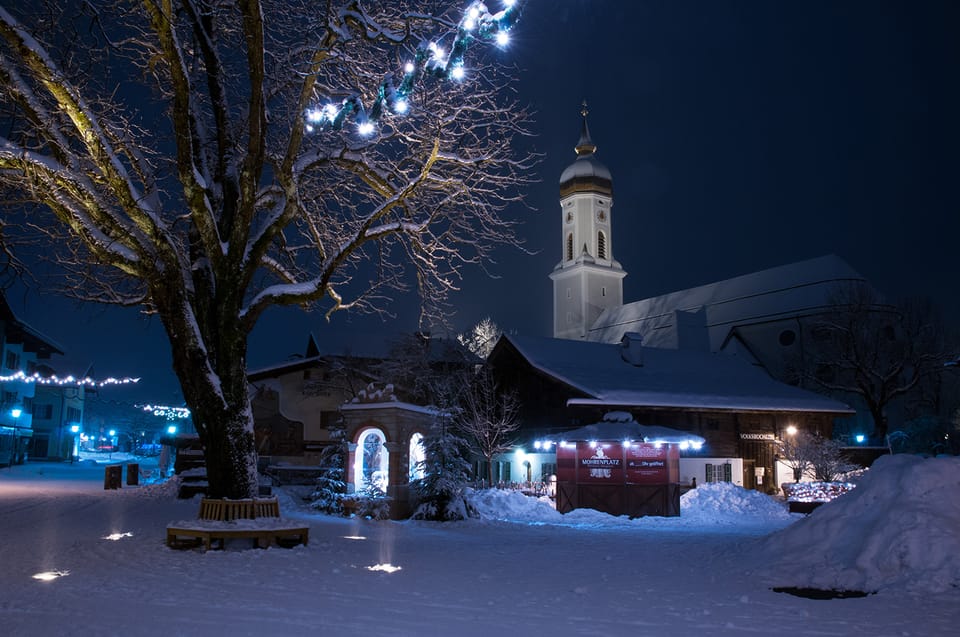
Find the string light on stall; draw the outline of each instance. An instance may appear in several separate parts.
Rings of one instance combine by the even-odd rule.
[[[437,41],[421,44],[416,50],[413,60],[405,63],[400,81],[396,82],[393,72],[386,75],[378,88],[377,97],[368,110],[359,95],[353,95],[338,103],[330,103],[308,110],[305,114],[307,132],[326,129],[341,130],[348,119],[353,119],[359,134],[369,137],[376,129],[377,123],[388,114],[402,115],[408,112],[411,98],[419,81],[428,75],[442,80],[462,81],[467,75],[464,60],[469,45],[476,41],[492,42],[502,48],[508,46],[510,39],[509,32],[518,20],[523,0],[504,0],[502,10],[491,14],[485,3],[478,0],[469,5],[457,26],[449,54]]]

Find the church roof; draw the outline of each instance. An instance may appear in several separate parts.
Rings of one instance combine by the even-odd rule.
[[[595,178],[608,181],[612,181],[612,177],[608,168],[602,164],[593,154],[580,156],[562,172],[560,180],[561,185],[575,179]]]
[[[776,267],[607,309],[587,332],[587,340],[609,343],[617,343],[627,331],[641,333],[645,344],[657,347],[678,347],[678,313],[704,311],[711,351],[719,349],[733,327],[814,314],[824,311],[828,307],[830,296],[839,284],[866,284],[867,280],[836,254]]]
[[[608,168],[596,158],[595,153],[597,148],[591,137],[586,117],[587,116],[586,103],[581,112],[583,118],[580,138],[576,147],[577,159],[562,172],[560,179],[561,196],[565,196],[574,192],[600,192],[608,195],[612,194],[612,177]]]
[[[700,351],[642,347],[636,343],[629,343],[634,356],[625,356],[621,345],[572,340],[504,335],[496,350],[502,350],[505,342],[510,344],[529,364],[542,373],[577,390],[583,397],[569,399],[568,405],[622,406],[752,411],[854,413],[845,403],[776,381],[760,368],[730,355]],[[498,353],[491,354],[495,364]]]

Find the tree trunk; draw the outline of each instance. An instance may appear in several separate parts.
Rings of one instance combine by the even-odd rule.
[[[887,422],[883,407],[879,405],[873,404],[872,402],[868,405],[874,424],[873,435],[872,437],[878,440],[885,440],[887,433]]]
[[[172,346],[173,366],[204,450],[210,497],[239,499],[256,497],[259,491],[253,416],[250,405],[246,372],[247,333],[236,319],[236,313],[226,302],[190,305],[180,300],[179,290],[156,289],[153,295]]]
[[[221,413],[222,421],[216,422],[206,421],[205,426],[206,436],[200,436],[204,449],[209,487],[208,493],[210,497],[235,499],[257,497],[259,489],[257,466],[257,458],[254,439],[252,414],[248,406],[239,413]]]

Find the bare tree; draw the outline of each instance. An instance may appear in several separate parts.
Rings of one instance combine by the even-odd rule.
[[[489,317],[485,317],[466,332],[457,336],[457,341],[480,359],[486,360],[504,331]]]
[[[824,438],[804,431],[799,431],[786,437],[781,441],[780,460],[792,469],[794,480],[799,482],[805,473],[812,472],[816,480],[829,481],[834,481],[842,474],[860,467],[849,462],[844,456],[841,442]]]
[[[817,441],[814,435],[804,431],[798,431],[795,433],[784,437],[780,444],[780,460],[792,469],[794,482],[799,482],[805,473],[813,469],[814,447]]]
[[[515,243],[514,222],[502,213],[521,198],[533,157],[516,152],[515,139],[526,134],[527,112],[514,103],[488,40],[514,19],[513,9],[491,16],[479,2],[469,16],[432,0],[362,1],[244,0],[234,3],[203,0],[86,0],[79,2],[19,3],[0,10],[0,182],[5,207],[5,242],[39,235],[47,240],[43,250],[64,266],[66,288],[81,299],[139,307],[160,317],[170,341],[175,371],[205,449],[211,496],[246,497],[256,493],[256,456],[246,377],[247,336],[266,309],[279,305],[319,306],[328,313],[350,309],[382,313],[388,295],[415,286],[423,300],[423,317],[439,315],[465,264],[485,262],[497,243]]]
[[[921,382],[942,371],[946,358],[943,327],[938,314],[930,305],[920,302],[906,302],[896,306],[884,303],[875,292],[864,286],[846,286],[836,289],[830,300],[832,310],[814,324],[812,341],[804,354],[803,373],[814,385],[827,392],[857,396],[863,401],[873,420],[875,438],[883,441],[888,431],[887,409],[891,402],[919,387]]]
[[[835,440],[817,438],[812,449],[812,458],[811,462],[816,480],[829,482],[836,481],[844,474],[860,468],[860,467],[846,459],[840,442]]]
[[[489,368],[485,366],[471,379],[461,400],[462,409],[458,415],[457,421],[458,428],[471,439],[476,450],[487,462],[489,483],[493,482],[493,468],[492,461],[495,456],[509,450],[515,442],[514,433],[520,426],[519,416],[519,401],[515,392],[504,391],[495,380]]]
[[[432,336],[425,332],[403,334],[390,341],[387,356],[372,367],[379,379],[393,384],[402,398],[420,404],[438,404],[450,391],[451,386],[459,388],[476,359],[453,339]]]

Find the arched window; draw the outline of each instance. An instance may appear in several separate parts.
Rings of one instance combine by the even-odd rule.
[[[386,440],[384,433],[380,430],[375,428],[370,428],[361,433],[357,441],[354,466],[354,483],[356,491],[364,491],[375,490],[385,494],[389,481],[389,453],[384,444]]]
[[[425,458],[425,453],[423,439],[423,435],[419,433],[415,433],[411,436],[409,448],[409,475],[408,479],[411,483],[419,480],[424,477],[424,472],[422,464]]]
[[[566,260],[573,260],[573,234],[571,233],[567,235],[566,246]]]
[[[598,232],[597,244],[598,248],[597,252],[598,258],[603,259],[607,258],[606,238],[603,230]]]

